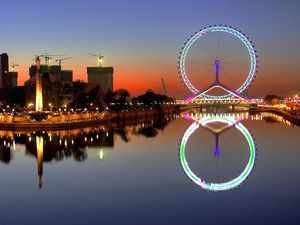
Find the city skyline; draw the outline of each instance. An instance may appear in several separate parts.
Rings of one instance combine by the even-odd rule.
[[[22,4],[18,1],[11,1],[2,4],[4,8],[11,9],[3,12],[3,18],[8,18],[3,28],[4,32],[0,39],[3,44],[0,47],[0,52],[7,52],[10,57],[10,62],[20,64],[18,85],[23,85],[24,81],[29,79],[29,66],[33,63],[33,55],[45,53],[54,54],[63,54],[73,59],[62,62],[63,69],[72,69],[74,73],[74,79],[82,79],[87,81],[87,74],[86,67],[95,65],[97,60],[88,54],[102,52],[105,58],[103,66],[113,66],[115,70],[114,83],[115,89],[125,88],[133,95],[143,94],[148,88],[163,94],[162,78],[164,78],[169,94],[174,97],[186,97],[190,95],[181,83],[178,75],[177,62],[180,50],[187,37],[204,26],[216,24],[226,24],[236,26],[251,37],[258,51],[260,68],[253,86],[247,92],[254,97],[263,97],[267,94],[277,94],[283,96],[297,94],[300,89],[300,77],[297,68],[297,63],[300,57],[298,41],[300,36],[300,32],[294,28],[300,20],[297,10],[299,6],[298,1],[289,1],[283,5],[281,1],[273,1],[271,5],[265,2],[251,1],[251,11],[243,3],[236,1],[231,1],[231,5],[218,0],[210,3],[203,1],[176,2],[162,1],[145,2],[131,1],[125,3],[120,1],[105,2],[89,1],[89,5],[83,1],[68,1],[61,3],[57,1],[48,2],[28,1],[35,4]],[[55,12],[55,16],[45,15],[43,9]]]

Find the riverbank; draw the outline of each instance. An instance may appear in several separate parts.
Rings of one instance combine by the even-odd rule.
[[[300,116],[298,115],[293,115],[290,113],[281,109],[268,107],[259,107],[258,109],[254,111],[255,113],[264,112],[268,112],[276,114],[283,117],[285,119],[298,126],[300,126]]]
[[[55,130],[74,129],[78,128],[94,126],[103,125],[110,123],[125,124],[124,121],[135,121],[137,122],[141,120],[147,122],[148,120],[152,120],[161,116],[167,116],[179,112],[175,106],[166,106],[162,108],[153,108],[134,110],[108,111],[87,113],[78,114],[78,113],[69,114],[49,115],[48,119],[44,121],[34,121],[30,120],[28,115],[19,116],[15,116],[7,114],[6,115],[2,115],[0,123],[0,130],[25,131],[48,131]]]

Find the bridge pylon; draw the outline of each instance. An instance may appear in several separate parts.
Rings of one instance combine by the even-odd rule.
[[[251,99],[250,99],[246,97],[234,90],[233,90],[221,83],[219,78],[220,72],[220,60],[216,59],[215,62],[215,67],[216,71],[215,75],[215,81],[210,85],[206,88],[201,91],[194,96],[188,98],[184,100],[184,103],[188,103],[189,102],[197,99],[206,101],[218,101],[223,102],[221,101],[239,100],[245,102],[251,102]],[[219,100],[217,95],[213,98],[206,98],[204,97],[206,93],[216,88],[219,88],[225,91],[231,95],[232,97],[225,100],[220,98]]]

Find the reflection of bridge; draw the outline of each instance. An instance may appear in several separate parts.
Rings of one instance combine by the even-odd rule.
[[[271,121],[286,124],[290,126],[294,125],[293,124],[292,122],[279,115],[269,112],[264,112],[257,114],[253,115],[248,113],[249,112],[242,112],[236,113],[238,112],[232,113],[207,113],[199,112],[199,110],[194,109],[196,110],[191,110],[187,113],[182,113],[181,116],[186,119],[193,121],[193,122],[198,121],[204,118],[214,118],[219,116],[232,118],[237,121],[250,120],[258,121],[265,120],[266,122]]]
[[[186,119],[188,119],[192,121],[198,121],[205,118],[215,118],[222,117],[231,118],[237,121],[248,120],[246,119],[257,120],[261,120],[263,119],[262,115],[256,114],[258,115],[249,115],[249,113],[248,112],[232,113],[216,113],[218,114],[212,113],[203,113],[195,111],[190,111],[192,112],[182,114],[182,117]]]

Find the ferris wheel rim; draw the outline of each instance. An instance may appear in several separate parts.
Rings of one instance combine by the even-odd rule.
[[[186,57],[190,49],[195,41],[196,41],[204,35],[209,32],[223,32],[228,33],[240,39],[247,49],[250,57],[250,67],[249,72],[247,77],[241,86],[235,90],[237,93],[241,93],[246,90],[254,79],[257,71],[258,63],[256,51],[254,45],[252,45],[252,41],[247,37],[240,31],[230,26],[221,25],[219,26],[212,26],[202,29],[198,32],[191,36],[188,40],[184,45],[180,54],[178,64],[179,62],[179,70],[180,76],[184,83],[187,88],[194,94],[199,94],[202,92],[196,88],[190,81],[186,72]],[[208,99],[214,99],[216,98],[221,100],[229,98],[233,94],[229,94],[218,96],[203,94],[202,96]]]

